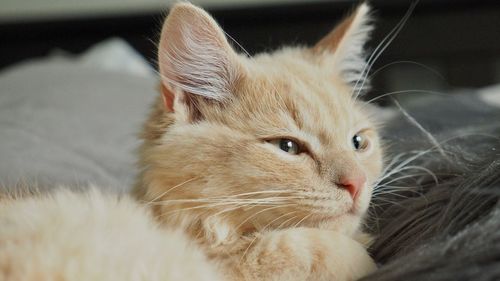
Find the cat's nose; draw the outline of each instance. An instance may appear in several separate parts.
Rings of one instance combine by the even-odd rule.
[[[360,190],[362,189],[366,182],[366,176],[362,174],[360,175],[351,175],[341,176],[337,183],[336,183],[339,187],[347,190],[350,194],[353,199],[356,199],[359,194]]]

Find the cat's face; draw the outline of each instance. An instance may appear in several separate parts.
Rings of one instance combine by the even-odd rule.
[[[370,28],[366,26],[367,6],[360,6],[356,12],[313,48],[286,48],[271,54],[263,54],[250,58],[238,55],[231,49],[219,27],[204,11],[187,4],[179,4],[170,14],[163,29],[159,52],[163,104],[160,100],[146,126],[142,158],[144,169],[138,186],[146,200],[154,200],[162,216],[168,220],[190,216],[204,222],[212,220],[239,227],[242,231],[295,226],[327,227],[351,232],[355,230],[370,201],[373,183],[379,175],[382,163],[380,146],[376,130],[361,102],[357,101],[348,76],[359,71],[363,43]]]

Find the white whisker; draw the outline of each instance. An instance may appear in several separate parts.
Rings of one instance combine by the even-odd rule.
[[[295,204],[287,204],[285,205],[281,205],[273,207],[270,207],[259,211],[253,214],[244,220],[239,224],[234,228],[237,229],[238,229],[247,222],[253,218],[264,212],[275,209],[279,208],[290,207],[288,206],[292,206]]]
[[[155,201],[164,196],[173,190],[181,186],[198,178],[200,177],[198,176],[199,177],[194,177],[178,184],[170,188],[153,199],[146,203],[146,205],[148,205]]]
[[[410,64],[418,66],[425,69],[439,77],[444,81],[445,79],[443,75],[441,73],[434,69],[424,64],[414,61],[405,60],[401,60],[399,61],[395,61],[388,63],[381,67],[377,69],[371,74],[370,75],[368,79],[369,80],[383,70],[394,65],[401,64]]]
[[[449,95],[442,92],[428,90],[420,89],[411,89],[407,90],[402,90],[385,93],[377,96],[365,102],[367,103],[371,103],[374,101],[384,97],[393,95],[402,94],[413,94],[420,93],[438,95],[443,96],[447,96]]]
[[[313,213],[311,213],[305,216],[300,220],[292,227],[296,228],[301,223],[313,215]]]
[[[403,17],[378,45],[372,53],[368,59],[363,70],[360,72],[360,76],[353,88],[353,93],[357,90],[356,94],[354,96],[353,100],[356,100],[360,94],[366,82],[368,74],[376,61],[379,57],[392,42],[397,36],[404,26],[410,17],[412,13],[418,2],[416,1],[412,3]],[[361,85],[359,88],[358,86],[361,81]]]
[[[281,229],[282,226],[286,226],[287,223],[297,218],[299,216],[294,216],[284,221],[279,225],[278,226],[276,229]]]
[[[393,99],[394,102],[399,109],[402,113],[408,120],[408,121],[421,131],[430,141],[437,149],[443,157],[449,161],[451,161],[445,153],[443,149],[439,143],[433,135],[427,130],[408,113],[400,104],[396,99]]]

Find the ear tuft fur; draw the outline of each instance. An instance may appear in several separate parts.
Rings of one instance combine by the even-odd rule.
[[[336,74],[340,74],[348,84],[354,85],[362,75],[366,64],[366,56],[364,46],[369,39],[373,28],[371,24],[372,19],[370,15],[370,8],[368,4],[362,2],[351,15],[346,18],[333,30],[314,46],[313,51],[320,54],[329,53],[333,54],[332,59],[327,61],[329,67],[333,69]]]
[[[191,94],[214,100],[221,101],[230,97],[232,87],[239,76],[240,69],[237,56],[229,44],[222,30],[211,16],[201,9],[188,3],[180,3],[173,6],[166,20],[162,29],[159,47],[159,66],[162,82],[166,89],[175,94]]]

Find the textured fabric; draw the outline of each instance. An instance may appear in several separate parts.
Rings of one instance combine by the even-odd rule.
[[[147,72],[147,64],[120,41],[113,40],[91,50],[81,57],[67,58],[60,56],[22,63],[0,73],[0,183],[4,186],[12,186],[20,182],[37,183],[40,187],[55,184],[80,185],[85,186],[90,183],[105,187],[124,189],[129,187],[136,171],[134,151],[139,142],[136,136],[153,100],[156,95],[156,80],[152,71]]]
[[[485,102],[483,93],[487,93],[491,101],[500,95],[499,87],[493,87],[484,92],[465,91],[448,97],[431,97],[403,106],[425,128],[430,131],[439,144],[439,148],[405,118],[400,115],[393,118],[388,124],[383,134],[389,149],[388,161],[399,159],[392,167],[397,167],[398,163],[407,168],[384,179],[375,194],[371,211],[370,227],[378,237],[371,249],[372,254],[381,266],[380,270],[362,280],[500,280],[500,110],[495,103]]]

